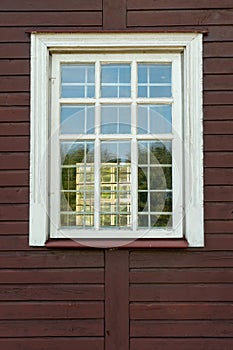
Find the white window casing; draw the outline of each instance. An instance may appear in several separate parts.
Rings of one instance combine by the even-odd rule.
[[[203,161],[202,76],[202,34],[193,33],[55,33],[32,33],[31,38],[31,133],[30,176],[30,246],[43,246],[49,238],[117,238],[117,230],[107,232],[92,230],[72,229],[65,232],[59,228],[59,199],[59,176],[55,175],[60,172],[58,164],[59,154],[59,136],[51,138],[51,134],[55,135],[59,127],[59,103],[74,103],[74,99],[58,102],[60,81],[59,74],[59,67],[61,62],[115,62],[132,62],[132,106],[144,101],[136,98],[136,85],[135,80],[136,62],[172,62],[173,99],[172,104],[174,119],[173,127],[177,134],[174,138],[173,150],[176,163],[173,167],[173,177],[175,185],[173,189],[173,198],[180,203],[173,212],[176,231],[151,231],[147,234],[135,233],[137,227],[132,226],[132,230],[126,233],[126,238],[185,238],[190,247],[202,247],[204,243],[203,186]],[[135,183],[137,176],[137,168],[132,166],[131,183]],[[97,92],[95,100],[91,101],[96,105],[107,102],[100,99]],[[132,215],[137,216],[137,201],[133,200]],[[99,87],[99,65],[96,63],[96,83]],[[100,139],[85,135],[84,140],[93,139],[98,143]],[[135,137],[133,130],[128,139],[133,141]],[[98,129],[98,109],[96,109],[96,126]],[[98,214],[95,218],[95,224],[98,230]],[[136,125],[136,121],[132,120],[132,129]],[[136,148],[132,152],[132,156],[136,157]],[[95,174],[96,181],[98,181],[98,170]],[[72,135],[70,140],[75,140],[76,135]],[[96,150],[97,164],[99,155]],[[136,147],[136,143],[132,142],[132,147]],[[122,138],[127,140],[127,134]],[[99,197],[98,190],[95,196]],[[164,135],[159,135],[162,140]],[[178,173],[175,168],[180,168]]]

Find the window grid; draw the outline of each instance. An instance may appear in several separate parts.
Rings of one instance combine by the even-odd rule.
[[[137,177],[137,144],[138,140],[151,140],[158,139],[173,140],[173,134],[143,135],[137,135],[136,116],[135,110],[138,104],[169,104],[173,105],[173,97],[169,98],[143,98],[137,97],[137,68],[137,61],[132,59],[131,64],[132,73],[131,76],[131,98],[100,98],[100,91],[101,87],[100,80],[100,69],[101,61],[96,59],[95,66],[95,78],[96,83],[95,90],[96,94],[95,99],[91,98],[65,98],[59,98],[59,104],[68,104],[66,105],[77,103],[81,105],[84,103],[89,104],[94,102],[96,108],[95,115],[95,126],[96,134],[94,135],[73,134],[67,135],[60,135],[60,139],[61,141],[65,139],[70,140],[76,140],[77,138],[83,140],[95,140],[96,147],[95,147],[95,183],[98,184],[95,189],[95,207],[94,226],[96,231],[98,231],[100,227],[100,215],[98,215],[100,208],[99,197],[100,199],[100,175],[98,170],[99,166],[96,165],[100,164],[100,146],[101,140],[107,140],[109,135],[102,135],[100,132],[100,106],[106,104],[121,104],[130,103],[131,105],[133,118],[132,120],[131,135],[111,135],[111,139],[130,140],[132,145],[132,183],[136,183]],[[137,199],[137,195],[135,190],[132,194],[132,230],[135,231],[137,227],[135,218],[138,214]],[[167,233],[161,231],[162,235]]]
[[[131,64],[131,109],[136,109],[135,119],[131,126],[131,136],[128,136],[138,149],[137,124],[137,119],[139,104],[137,94],[138,85],[137,81],[139,64],[134,60]],[[107,106],[112,103],[111,98],[107,98],[106,102],[101,100],[101,90],[102,86],[101,77],[101,62],[97,60],[96,65],[97,73],[95,106],[97,111],[98,106]],[[148,227],[151,228],[151,214],[165,215],[169,212],[151,212],[151,192],[155,192],[150,187],[150,169],[151,165],[149,161],[147,165],[147,176],[149,180],[148,183],[147,194],[148,198],[147,203],[148,207],[147,214],[143,214],[148,216]],[[95,212],[94,214],[95,218],[95,223],[99,225],[95,229],[100,229],[100,219],[97,220],[96,216],[101,216],[102,214],[100,202],[101,195],[96,195],[94,204]],[[134,207],[134,211],[131,213],[134,229],[138,228],[137,220],[138,212],[138,204],[137,204],[136,195],[130,202],[135,203]],[[101,120],[98,122],[99,118],[95,118],[95,128],[96,132],[93,138],[99,141],[99,145],[101,145]],[[150,134],[150,117],[149,112],[150,104],[147,103],[147,98],[143,98],[147,112],[147,129],[146,134]],[[96,175],[101,166],[100,155],[97,155],[95,162]],[[147,90],[151,86],[149,69],[147,66]],[[119,133],[119,106],[117,109],[117,130]],[[101,193],[102,192],[101,188],[100,177],[97,177],[96,187],[100,188]],[[119,96],[119,88],[120,84],[119,77],[119,68],[117,74],[118,98]],[[87,108],[85,108],[85,130],[86,132],[87,114]],[[150,151],[148,147],[147,151],[148,155],[147,156],[148,162],[150,158]],[[135,168],[137,168],[138,159],[134,159]],[[117,102],[119,105],[125,105],[117,98]],[[85,71],[85,83],[87,80],[87,68]],[[122,135],[117,135],[117,139],[123,139]],[[100,151],[101,147],[96,147],[98,154]],[[168,139],[172,139],[172,135],[168,135]],[[86,199],[86,193],[84,193],[84,203]],[[77,136],[86,138],[85,135],[79,135]],[[133,183],[137,183],[138,179],[135,179]],[[100,120],[101,118],[101,110],[99,113]],[[145,139],[144,133],[141,138]],[[119,203],[115,205],[119,208]],[[116,222],[116,227],[118,227],[118,222]],[[156,166],[162,167],[160,164]],[[141,192],[139,188],[137,192]],[[105,138],[108,138],[107,133]],[[135,114],[132,112],[131,116]],[[148,97],[149,95],[149,89],[148,91]],[[132,155],[135,152],[131,152]],[[119,202],[119,198],[116,200]]]

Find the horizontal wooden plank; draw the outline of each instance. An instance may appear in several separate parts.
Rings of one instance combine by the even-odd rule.
[[[5,123],[0,123],[0,136],[20,136],[29,135],[30,126],[29,123],[21,123],[3,122]]]
[[[217,252],[199,251],[195,251],[191,250],[179,251],[174,251],[170,250],[162,251],[149,250],[137,251],[132,251],[130,255],[130,264],[131,268],[139,268],[137,269],[146,268],[183,268],[187,267],[192,268],[205,268],[209,267],[214,268],[233,267],[232,252],[223,252],[221,251]]]
[[[229,57],[233,57],[233,50],[232,43],[230,42],[223,42],[219,41],[221,42],[211,42],[207,43],[207,41],[204,45],[204,57],[214,57],[218,58]]]
[[[228,350],[232,350],[233,344],[233,339],[219,339],[213,338],[205,339],[201,338],[197,339],[193,338],[183,338],[177,339],[173,338],[169,339],[143,338],[142,339],[132,338],[130,344],[130,350],[139,350],[143,349],[150,350],[172,350],[176,349],[183,350],[195,350],[199,349],[208,350],[217,350],[221,349]]]
[[[29,227],[28,222],[0,222],[0,230],[1,234],[10,235],[12,234],[17,235],[23,235],[28,234],[29,230]]]
[[[4,137],[2,136],[0,139],[0,151],[15,152],[20,151],[24,151],[28,152],[29,150],[29,137],[27,136]]]
[[[10,106],[12,107],[0,107],[0,121],[3,122],[22,122],[29,121],[30,117],[30,109],[26,107],[16,107]]]
[[[93,301],[104,300],[104,286],[99,284],[98,285],[90,284],[85,285],[83,284],[78,285],[78,284],[73,285],[67,284],[63,285],[59,284],[55,285],[55,284],[50,285],[46,284],[47,285],[1,285],[0,293],[0,297],[1,301],[11,301],[16,300],[21,301],[25,300],[32,301],[46,300],[45,301],[53,300],[51,301],[62,300],[72,301],[78,300],[83,301],[88,300]]]
[[[205,75],[204,78],[204,90],[209,91],[218,90],[216,91],[225,90],[233,90],[233,75],[229,74],[225,75],[216,74],[214,75]]]
[[[1,43],[0,50],[0,58],[3,59],[25,59],[23,58],[29,59],[30,57],[30,44],[28,43],[14,43],[14,44],[7,42],[9,43]],[[2,16],[4,15],[2,12]]]
[[[216,168],[214,169],[206,169],[206,176],[205,178],[206,184],[232,184],[232,180],[230,179],[231,173],[231,169],[226,169],[228,168],[232,168],[233,166],[233,154],[230,152],[205,152],[205,154],[204,163],[206,168],[212,168],[210,167]],[[218,173],[223,175],[221,178],[217,179],[217,176]],[[213,174],[216,169],[216,171],[217,172],[216,176]],[[227,168],[225,169],[217,169],[218,168]]]
[[[84,337],[103,336],[104,331],[104,327],[103,320],[99,319],[91,320],[79,320],[40,320],[40,323],[36,320],[5,321],[0,321],[0,337],[9,337],[13,338],[18,337],[57,337],[64,336],[69,337],[77,336]]]
[[[16,169],[18,170],[27,169],[28,171],[29,167],[29,151],[28,153],[24,152],[20,153],[16,152],[18,153],[0,153],[0,170],[14,170]]]
[[[229,250],[233,250],[233,239],[232,234],[223,234],[225,233],[217,234],[213,234],[214,233],[207,235],[206,233],[205,238],[206,251],[207,250],[225,250],[225,251]]]
[[[23,186],[27,186],[29,183],[29,170],[6,170],[7,171],[3,170],[5,171],[0,171],[0,186],[18,186],[16,187]]]
[[[12,338],[0,339],[0,346],[2,349],[13,350],[20,350],[24,349],[37,350],[44,350],[51,349],[62,350],[66,349],[73,350],[81,349],[90,350],[104,350],[104,339],[100,337],[69,337],[57,337],[45,338],[39,337],[41,338]]]
[[[21,42],[24,43],[29,43],[30,41],[30,37],[26,31],[25,32],[25,28],[20,28],[15,26],[10,28],[8,27],[2,27],[0,31],[0,42],[3,43],[8,43],[12,42],[17,43]],[[2,63],[4,64],[10,65],[10,62],[7,64],[7,62]],[[12,69],[15,65],[12,61]],[[0,67],[0,72],[2,72],[2,70]],[[16,63],[16,67],[18,64],[20,63]]]
[[[13,60],[7,59],[9,60],[1,60],[0,69],[0,75],[5,76],[14,76],[29,75],[30,71],[30,64],[29,60],[23,59],[19,60]],[[1,43],[1,38],[2,28],[0,31],[0,41]],[[17,29],[15,30],[19,32],[19,29]],[[26,35],[27,37],[29,36],[27,35]],[[9,30],[8,28],[7,31]],[[9,43],[9,38],[8,41]]]
[[[173,301],[176,302],[185,302],[189,301],[194,302],[210,302],[214,301],[231,302],[233,301],[233,284],[211,284],[207,285],[187,284],[182,284],[178,285],[172,284],[160,284],[154,285],[150,284],[138,285],[135,284],[130,287],[130,301],[136,301],[169,302]]]
[[[0,251],[29,251],[29,250],[33,251],[35,249],[29,246],[29,229],[28,227],[27,233],[24,235],[17,233],[13,235],[8,234],[4,234],[4,231],[1,232],[0,237]],[[37,250],[44,250],[44,247],[37,247]],[[5,222],[0,222],[5,224],[5,227],[9,224]]]
[[[10,76],[6,77],[1,77],[0,82],[0,92],[29,92],[30,86],[29,80],[29,76]]]
[[[233,60],[229,58],[205,58],[204,61],[204,74],[233,74]],[[233,36],[233,28],[232,30],[232,38]],[[227,32],[227,30],[224,31]]]
[[[127,9],[130,10],[142,10],[157,9],[155,10],[162,9],[215,9],[232,8],[232,4],[231,0],[212,0],[210,3],[209,0],[197,0],[193,1],[181,0],[176,0],[175,2],[172,0],[128,0],[127,3]]]
[[[66,13],[62,12],[46,12],[48,11],[40,12],[35,12],[35,10],[30,12],[14,12],[6,13],[0,12],[0,20],[1,26],[7,27],[16,26],[35,26],[39,24],[41,26],[54,26],[52,25],[61,26],[70,26],[75,25],[82,26],[102,26],[102,12],[98,11],[67,11]]]
[[[233,151],[233,135],[206,135],[204,139],[205,150],[208,151]]]
[[[204,195],[205,201],[209,201],[214,202],[212,201],[220,202],[218,201],[223,202],[229,201],[233,202],[233,186],[206,186],[205,189]]]
[[[211,302],[203,303],[181,303],[183,302],[175,303],[158,303],[130,303],[130,318],[138,320],[138,319],[159,320],[194,320],[192,319],[201,320],[224,320],[233,319],[233,303],[209,303]]]
[[[208,106],[204,106],[204,120],[233,120],[233,105],[210,105]]]
[[[0,43],[12,43],[16,44],[23,43],[30,43],[30,33],[33,32],[46,31],[45,26],[40,26],[39,22],[37,25],[31,26],[21,27],[17,27],[17,23],[15,23],[15,25],[11,27],[1,27],[0,34]],[[86,31],[84,32],[93,31],[99,31],[102,29],[98,26],[90,26],[84,27],[83,25],[79,26],[79,25],[68,26],[68,25],[64,26],[60,26],[55,24],[47,27],[47,31],[54,32],[62,32],[60,31],[69,32],[81,32]]]
[[[217,220],[221,219],[228,220],[233,220],[233,202],[227,202],[223,203],[219,202],[207,202],[209,203],[205,203],[205,217],[206,219]]]
[[[21,187],[22,188],[13,187],[15,188],[7,188],[7,187],[1,189],[0,204],[7,203],[28,203],[29,199],[29,190],[30,189]]]
[[[100,301],[96,302],[77,302],[73,301],[61,302],[56,302],[53,301],[49,302],[0,302],[0,319],[5,320],[23,320],[27,319],[31,320],[52,319],[77,319],[104,318],[104,303]]]
[[[29,216],[29,209],[28,205],[24,204],[1,204],[0,207],[0,221],[5,221],[12,220],[23,221],[28,220]]]
[[[173,284],[184,283],[188,284],[193,283],[233,283],[233,270],[230,268],[220,268],[214,267],[216,268],[178,268],[175,269],[171,268],[164,269],[158,268],[151,268],[147,269],[143,268],[139,269],[131,269],[130,274],[130,283],[142,284],[149,283],[169,283]]]
[[[131,321],[130,326],[130,331],[131,337],[153,337],[157,338],[161,337],[203,337],[201,338],[210,337],[216,338],[223,337],[233,337],[233,321],[226,320],[222,321],[204,321],[200,320],[196,321],[183,321],[179,320],[173,321],[154,320],[152,321],[148,320],[148,321],[142,320],[144,321],[135,320],[137,321]]]
[[[54,284],[59,283],[63,284],[72,283],[82,284],[89,283],[104,283],[104,272],[103,268],[66,268],[52,269],[46,268],[48,269],[4,269],[0,270],[0,284]],[[1,241],[1,235],[0,238]]]
[[[128,27],[138,26],[142,26],[146,27],[155,25],[168,26],[182,26],[186,25],[193,26],[197,25],[198,26],[205,25],[232,24],[233,9],[221,10],[222,9],[214,10],[197,10],[171,10],[161,11],[155,10],[137,11],[133,10],[128,12],[127,21]]]
[[[41,0],[40,2],[36,3],[32,2],[29,0],[17,0],[9,4],[8,0],[1,0],[0,9],[2,11],[37,11],[56,11],[60,10],[63,11],[70,10],[68,11],[75,10],[102,10],[102,0],[67,0],[64,4],[64,0],[50,0],[49,2],[45,0]]]
[[[52,251],[44,249],[44,251],[39,251],[38,252],[36,248],[34,252],[2,252],[0,256],[0,268],[50,268],[67,268],[74,267],[72,268],[85,267],[104,267],[104,258],[103,251],[99,250],[62,250]]]
[[[233,134],[233,120],[229,121],[205,121],[204,124],[204,134],[209,134],[216,135],[220,134],[224,135],[229,134]]]
[[[208,234],[221,234],[230,233],[232,234],[233,221],[218,221],[214,220],[214,221],[209,220],[205,222],[205,233]]]
[[[231,91],[225,91],[227,92],[222,91],[218,92],[212,91],[208,91],[204,92],[204,105],[232,105],[233,97],[233,92]]]
[[[207,35],[205,35],[203,39],[204,39],[205,42],[228,41],[232,41],[233,34],[233,30],[232,26],[226,26],[222,25],[220,26],[209,26]],[[222,9],[222,6],[221,7]]]
[[[17,93],[0,93],[0,107],[3,106],[1,107],[11,106],[12,109],[12,106],[14,111],[14,107],[23,106],[29,106],[30,102],[30,98],[29,93],[19,92]]]

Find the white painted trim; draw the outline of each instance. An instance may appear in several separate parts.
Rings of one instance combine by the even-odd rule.
[[[198,34],[187,46],[184,55],[184,62],[185,60],[184,71],[185,77],[184,96],[186,96],[184,108],[184,136],[185,176],[185,232],[186,238],[190,246],[196,247],[200,247],[204,246],[204,234],[203,189],[203,122],[202,99],[203,74],[202,71],[202,35]]]
[[[185,184],[184,188],[185,208],[185,235],[190,247],[200,247],[204,245],[203,193],[203,152],[202,113],[202,34],[192,33],[70,33],[38,34],[32,33],[31,38],[31,148],[30,179],[30,246],[43,246],[48,238],[48,212],[49,208],[48,199],[48,161],[46,155],[48,151],[48,131],[49,109],[49,78],[54,78],[49,76],[49,54],[65,52],[87,52],[93,50],[101,52],[123,50],[125,49],[139,52],[148,48],[163,56],[178,52],[183,53],[184,59],[184,84],[183,89],[185,98],[184,103],[184,147],[185,151],[184,164]]]
[[[48,165],[47,154],[48,132],[48,119],[49,97],[48,83],[49,77],[49,52],[45,44],[34,36],[32,36],[31,49],[31,130],[30,169],[30,225],[29,223],[30,234],[29,243],[33,246],[37,246],[44,245],[48,236],[48,217],[47,213],[48,207]]]

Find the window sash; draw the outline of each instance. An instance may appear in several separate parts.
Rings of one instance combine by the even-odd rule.
[[[182,127],[181,58],[180,54],[173,54],[165,53],[163,54],[109,54],[105,55],[99,54],[54,54],[52,58],[51,108],[51,130],[50,149],[51,157],[50,180],[50,238],[64,237],[75,238],[142,238],[183,237],[183,193],[182,186],[183,172]],[[71,228],[60,228],[60,164],[59,145],[60,141],[72,141],[77,140],[94,140],[96,144],[95,151],[95,181],[98,184],[95,189],[95,204],[96,212],[99,212],[100,184],[100,175],[98,170],[100,163],[100,143],[104,140],[131,140],[131,162],[132,168],[131,172],[132,184],[137,183],[137,144],[138,140],[173,140],[172,154],[173,202],[173,229],[148,229],[137,229],[136,224],[136,220],[132,219],[133,224],[131,230],[112,228],[108,229],[104,228],[100,228],[100,215],[94,215],[94,222],[95,226],[93,229]],[[95,98],[60,98],[60,63],[95,63]],[[172,98],[141,98],[137,97],[137,63],[172,63]],[[140,104],[169,104],[172,106],[173,126],[175,133],[169,134],[158,134],[154,135],[146,134],[137,134],[136,107]],[[131,98],[102,98],[100,95],[100,63],[131,63]],[[60,111],[60,105],[95,104],[95,117],[96,135],[77,134],[59,135]],[[132,123],[131,134],[124,135],[120,134],[106,135],[100,133],[100,106],[106,104],[131,104],[133,118]],[[132,191],[132,217],[137,218],[137,191]]]

